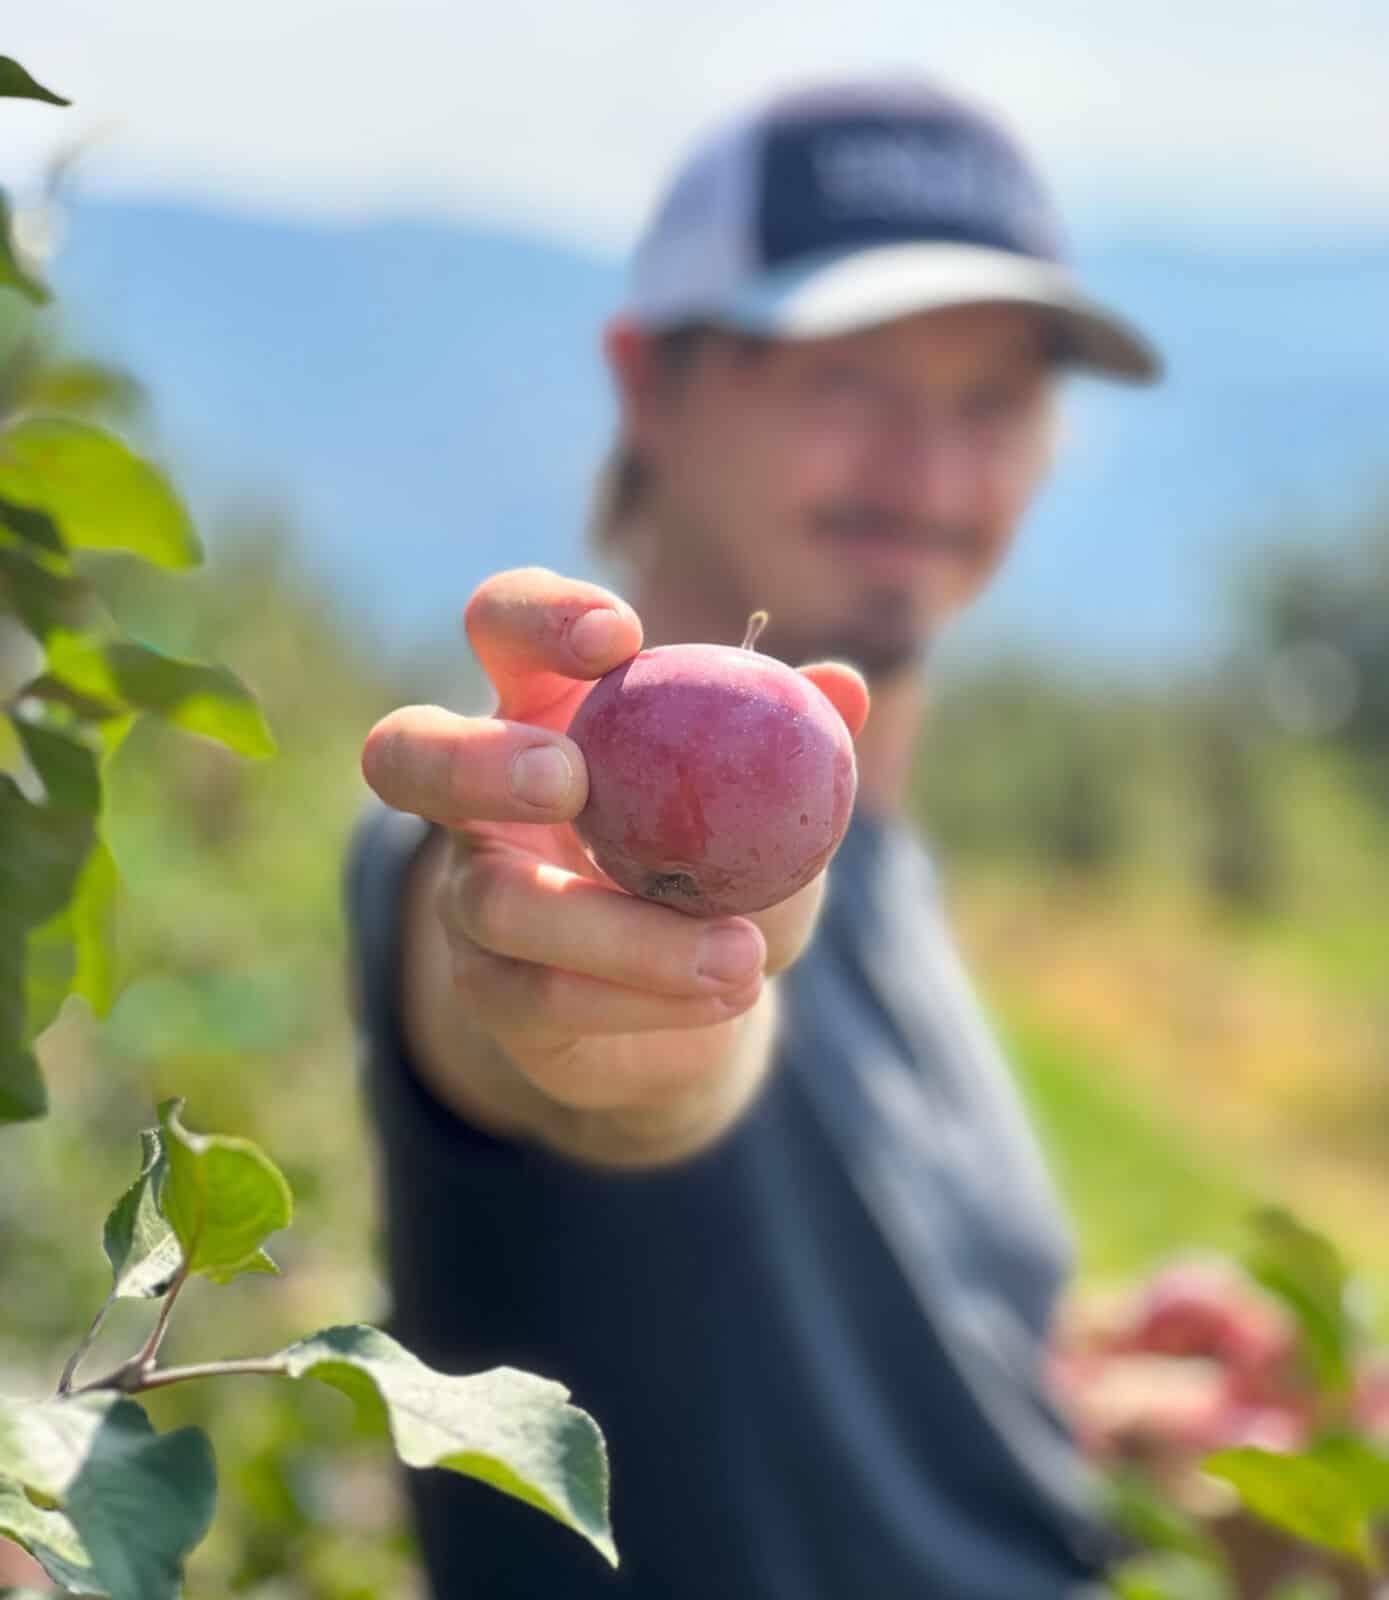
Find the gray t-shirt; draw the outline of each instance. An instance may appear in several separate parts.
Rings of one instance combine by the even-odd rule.
[[[1095,1485],[1040,1384],[1039,1359],[1072,1252],[1055,1196],[1009,1075],[952,950],[928,858],[913,835],[860,809],[831,868],[827,907],[810,948],[782,983],[782,1024],[774,1073],[752,1111],[710,1151],[673,1169],[608,1175],[469,1127],[434,1101],[412,1073],[402,1039],[397,990],[398,915],[403,877],[429,826],[379,807],[361,821],[348,868],[348,917],[365,997],[365,1091],[383,1158],[386,1256],[395,1334],[429,1363],[455,1372],[516,1365],[560,1380],[603,1427],[611,1453],[613,1530],[624,1562],[615,1574],[575,1535],[491,1489],[440,1471],[408,1475],[417,1524],[435,1593],[458,1600],[1075,1600],[1120,1546],[1096,1514]]]

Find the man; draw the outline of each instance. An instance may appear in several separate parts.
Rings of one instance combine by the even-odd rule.
[[[487,1488],[437,1472],[411,1479],[425,1560],[438,1595],[557,1600],[1049,1600],[1084,1593],[1111,1551],[1086,1475],[1038,1374],[1049,1321],[1071,1263],[1065,1224],[1007,1074],[950,948],[928,861],[898,813],[923,699],[921,665],[930,640],[994,573],[1049,462],[1058,376],[1070,365],[1146,380],[1157,361],[1141,337],[1083,297],[1066,271],[1050,202],[1022,153],[991,117],[928,83],[911,80],[835,84],[780,96],[712,135],[681,170],[637,249],[627,302],[605,339],[622,421],[594,532],[628,596],[534,568],[494,576],[467,603],[467,633],[498,695],[493,717],[405,707],[370,730],[362,767],[384,803],[359,830],[349,878],[370,1103],[381,1145],[394,1330],[428,1362],[456,1371],[514,1364],[561,1380],[601,1424],[610,1446],[617,1575],[563,1528]],[[591,682],[648,643],[737,640],[758,607],[772,614],[760,646],[809,672],[856,734],[861,796],[850,832],[823,879],[765,914],[702,922],[618,892],[588,863],[567,824],[585,801],[584,759],[564,731]]]

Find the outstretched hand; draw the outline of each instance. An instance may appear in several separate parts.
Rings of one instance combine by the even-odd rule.
[[[485,717],[460,716],[431,705],[392,711],[369,732],[362,754],[363,775],[385,803],[442,825],[448,836],[430,888],[443,942],[438,956],[472,1026],[493,1040],[540,1091],[567,1106],[597,1110],[660,1104],[692,1087],[726,1051],[734,1021],[756,1005],[766,976],[785,970],[809,941],[821,898],[824,875],[784,902],[756,915],[700,921],[625,893],[597,871],[568,824],[586,803],[587,777],[582,752],[563,732],[595,680],[641,650],[642,626],[631,606],[601,587],[531,567],[497,574],[478,587],[464,612],[468,637],[498,696],[495,712]],[[801,668],[829,698],[855,736],[867,715],[867,690],[858,674],[840,664]],[[649,1034],[668,1034],[654,1050]]]

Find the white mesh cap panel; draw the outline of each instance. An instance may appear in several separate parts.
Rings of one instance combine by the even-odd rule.
[[[756,221],[762,175],[763,146],[769,125],[784,117],[830,115],[859,108],[911,111],[926,103],[961,104],[927,81],[896,75],[788,85],[761,105],[732,118],[708,134],[665,191],[636,246],[629,268],[626,312],[645,326],[669,326],[716,310],[736,288],[763,265],[758,255]]]
[[[666,327],[699,317],[714,309],[755,266],[753,214],[756,205],[762,119],[744,116],[716,131],[679,172],[659,204],[635,250],[629,271],[626,313],[646,327]]]
[[[922,76],[898,74],[797,84],[713,128],[679,169],[654,210],[630,260],[625,313],[640,325],[656,329],[711,319],[770,337],[812,337],[869,325],[917,310],[979,301],[989,289],[1000,297],[1046,306],[1068,323],[1075,362],[1112,375],[1149,380],[1161,372],[1161,357],[1142,335],[1056,275],[1065,253],[1063,233],[1043,183],[1014,134],[990,111]],[[855,161],[833,169],[845,176],[832,191],[815,140],[836,126]],[[910,138],[897,129],[877,130],[875,119],[922,119],[943,138]],[[858,116],[872,124],[866,131],[849,126]]]

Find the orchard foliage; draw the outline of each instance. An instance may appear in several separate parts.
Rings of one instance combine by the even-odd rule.
[[[362,1414],[363,1425],[387,1439],[408,1466],[447,1468],[474,1477],[543,1510],[583,1536],[616,1565],[609,1523],[607,1459],[599,1429],[556,1382],[505,1367],[466,1377],[433,1372],[383,1332],[364,1325],[331,1327],[264,1357],[161,1366],[158,1356],[181,1290],[196,1275],[223,1285],[241,1274],[278,1272],[264,1242],[290,1224],[292,1207],[289,1184],[268,1157],[247,1139],[195,1134],[184,1127],[178,1102],[164,1103],[157,1126],[143,1131],[141,1172],[107,1217],[103,1239],[113,1276],[108,1299],[64,1368],[53,1399],[0,1399],[0,1532],[27,1550],[64,1591],[116,1600],[177,1600],[185,1559],[210,1528],[216,1496],[215,1458],[205,1433],[193,1426],[160,1435],[131,1396],[181,1383],[217,1378],[314,1379],[346,1393]],[[78,1385],[78,1370],[112,1304],[123,1297],[156,1301],[159,1311],[141,1347],[102,1376]]]
[[[1121,1600],[1289,1600],[1302,1596],[1364,1594],[1385,1571],[1389,1522],[1389,1372],[1384,1351],[1373,1349],[1357,1283],[1333,1244],[1279,1208],[1256,1213],[1241,1260],[1195,1258],[1171,1263],[1118,1303],[1074,1321],[1054,1352],[1051,1381],[1084,1446],[1107,1477],[1114,1517],[1143,1551],[1112,1574],[1113,1593]]]
[[[222,668],[163,653],[128,635],[116,624],[87,563],[91,552],[123,551],[165,569],[182,570],[199,563],[202,551],[187,514],[164,472],[86,414],[128,391],[129,380],[90,365],[35,363],[29,307],[50,295],[14,240],[9,206],[0,206],[0,330],[5,334],[0,375],[0,1124],[41,1116],[48,1101],[32,1046],[70,994],[80,994],[99,1017],[109,1011],[115,991],[112,915],[118,877],[103,828],[103,770],[137,718],[148,712],[253,757],[269,755],[274,743],[253,698],[237,677]],[[0,57],[0,95],[66,104],[11,60]]]
[[[457,1470],[524,1500],[581,1533],[615,1565],[607,1512],[607,1461],[600,1431],[556,1382],[506,1368],[461,1378],[433,1372],[379,1330],[359,1325],[327,1328],[269,1356],[168,1368],[158,1358],[178,1297],[193,1277],[224,1284],[241,1275],[279,1272],[263,1243],[291,1222],[291,1187],[272,1161],[250,1140],[189,1132],[173,1099],[142,1134],[140,1174],[106,1219],[103,1242],[113,1276],[105,1303],[63,1369],[52,1399],[0,1397],[0,1533],[28,1551],[63,1591],[120,1600],[172,1600],[182,1592],[184,1559],[209,1531],[217,1490],[210,1440],[193,1426],[159,1434],[134,1395],[208,1377],[314,1379],[344,1392],[407,1465]],[[13,240],[8,206],[0,217],[0,315],[9,319],[9,357],[0,375],[0,1073],[0,1123],[42,1116],[47,1097],[33,1046],[72,993],[104,1017],[117,994],[111,920],[118,875],[104,829],[105,768],[139,717],[149,713],[251,758],[273,754],[274,742],[252,693],[227,669],[163,652],[124,632],[88,566],[92,553],[118,551],[173,572],[195,566],[203,555],[185,508],[163,471],[86,416],[54,408],[65,398],[84,411],[119,401],[130,389],[122,376],[79,364],[55,369],[35,362],[18,296],[42,304],[50,295]],[[104,1375],[77,1385],[78,1370],[114,1303],[127,1297],[157,1303],[153,1325],[139,1349]],[[0,58],[0,95],[64,103],[8,58]]]

